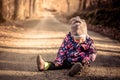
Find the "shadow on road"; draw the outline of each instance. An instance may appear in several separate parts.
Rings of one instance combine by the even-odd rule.
[[[120,51],[117,51],[109,49],[108,50],[106,49],[97,49],[97,51],[109,52],[116,53],[120,53]],[[114,48],[113,47],[113,49],[114,49]]]

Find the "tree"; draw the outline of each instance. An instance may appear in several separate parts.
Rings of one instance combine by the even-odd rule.
[[[0,0],[0,22],[4,21],[3,15],[2,12],[2,0]]]
[[[14,4],[15,8],[15,10],[14,15],[15,13],[14,18],[17,19],[24,19],[24,12],[25,8],[24,3],[25,0],[15,0]]]
[[[66,0],[67,4],[67,12],[71,11],[70,10],[70,4],[69,0]]]

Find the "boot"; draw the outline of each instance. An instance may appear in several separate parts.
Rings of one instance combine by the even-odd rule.
[[[81,72],[82,68],[82,64],[79,62],[77,62],[77,64],[76,62],[68,72],[68,74],[71,78],[72,77],[78,73],[79,72]]]
[[[38,55],[37,58],[37,66],[39,71],[43,71],[45,68],[45,62],[42,58],[41,55]]]

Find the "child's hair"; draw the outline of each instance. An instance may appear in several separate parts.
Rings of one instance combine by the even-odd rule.
[[[74,35],[79,35],[79,36],[83,34],[86,35],[87,35],[87,26],[85,20],[80,18],[81,17],[77,16],[75,17],[74,17],[70,20],[71,24],[71,34]]]

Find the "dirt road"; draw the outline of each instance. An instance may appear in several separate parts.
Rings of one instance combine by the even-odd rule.
[[[49,13],[45,13],[43,18],[39,20],[29,20],[25,22],[22,22],[22,26],[23,25],[27,27],[6,26],[8,27],[4,26],[0,27],[0,80],[120,80],[120,43],[107,37],[100,35],[100,34],[89,31],[89,34],[93,39],[97,48],[98,53],[96,61],[88,68],[83,71],[80,75],[76,75],[75,77],[70,77],[66,76],[67,70],[63,70],[49,71],[38,72],[36,62],[36,58],[37,54],[41,54],[43,58],[47,61],[53,61],[62,42],[66,34],[67,33],[68,33],[70,28],[69,25],[59,22],[53,15]]]

